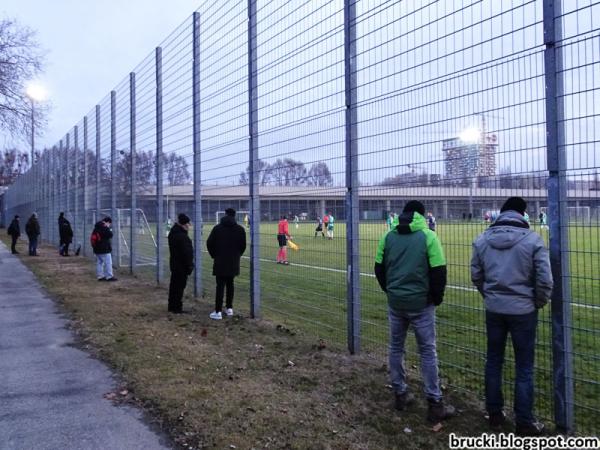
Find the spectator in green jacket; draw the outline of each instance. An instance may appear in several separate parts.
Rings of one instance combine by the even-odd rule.
[[[389,360],[391,380],[394,391],[396,409],[402,411],[413,402],[414,396],[409,393],[404,365],[405,341],[409,325],[413,328],[418,346],[425,394],[428,401],[427,419],[435,424],[454,415],[455,407],[443,403],[438,372],[438,361],[436,349],[435,308],[442,303],[446,282],[446,262],[440,242],[436,234],[428,229],[425,217],[425,208],[421,202],[413,200],[407,203],[398,219],[398,225],[384,235],[379,242],[375,263],[375,273],[381,288],[387,294],[390,329],[390,349]]]

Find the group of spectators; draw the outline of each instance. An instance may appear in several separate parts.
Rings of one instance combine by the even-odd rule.
[[[473,242],[470,270],[472,282],[483,297],[486,313],[487,350],[485,368],[485,400],[490,429],[499,429],[505,422],[502,373],[507,337],[510,333],[515,358],[514,413],[516,434],[533,436],[543,434],[544,427],[533,415],[534,391],[534,358],[538,311],[550,300],[553,284],[548,252],[541,237],[530,229],[526,216],[526,203],[521,197],[511,197],[504,204],[496,221]],[[443,302],[447,278],[446,261],[442,246],[436,233],[427,226],[424,204],[410,200],[405,206],[396,226],[386,233],[379,242],[374,270],[381,289],[387,294],[390,331],[389,365],[396,410],[405,410],[415,399],[409,391],[404,363],[405,341],[409,326],[414,330],[421,362],[421,370],[425,395],[428,401],[427,419],[435,423],[455,415],[455,407],[444,403],[438,375],[438,361],[436,347],[435,309]]]
[[[515,356],[514,410],[516,433],[520,435],[540,435],[545,428],[533,415],[534,392],[533,371],[538,311],[549,301],[553,286],[548,252],[541,237],[530,229],[526,214],[527,203],[520,197],[511,197],[504,204],[497,219],[473,243],[470,269],[472,282],[484,299],[487,346],[485,369],[485,402],[491,429],[497,429],[505,423],[502,374],[507,337],[510,333]],[[414,330],[420,357],[424,392],[428,402],[427,419],[434,423],[452,417],[456,411],[454,407],[444,402],[439,378],[436,345],[435,309],[443,303],[447,279],[446,259],[441,243],[421,201],[409,201],[378,244],[374,270],[378,283],[387,296],[390,333],[389,365],[396,410],[403,411],[413,403],[415,397],[409,390],[404,362],[406,336],[410,327]],[[234,279],[240,272],[240,259],[246,248],[246,230],[235,221],[236,210],[229,208],[219,224],[212,229],[206,243],[208,252],[213,259],[213,274],[216,278],[215,307],[209,318],[222,320],[224,296],[226,316],[233,316]],[[168,312],[183,314],[182,299],[188,276],[194,271],[194,251],[188,232],[191,226],[190,217],[181,213],[168,234],[171,274],[168,298]],[[117,281],[112,272],[111,245],[112,234],[110,217],[106,217],[95,225],[90,239],[97,258],[97,281]],[[68,221],[62,212],[58,218],[61,240],[60,255],[67,256],[73,233]],[[286,217],[282,217],[278,227],[279,252],[277,262],[287,264],[286,241],[290,236]],[[30,240],[29,255],[37,255],[37,239],[41,233],[36,213],[27,221],[26,232]],[[7,232],[13,237],[11,251],[16,254],[15,244],[20,234],[19,216],[15,216]],[[327,215],[328,226],[333,223],[332,216]]]

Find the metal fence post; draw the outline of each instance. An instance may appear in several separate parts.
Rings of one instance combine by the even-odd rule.
[[[157,47],[155,52],[156,78],[156,174],[156,193],[157,213],[156,236],[156,279],[158,284],[162,283],[164,266],[163,257],[163,247],[162,228],[164,219],[163,190],[163,116],[162,93],[162,47]]]
[[[554,400],[554,415],[557,429],[567,432],[572,432],[574,427],[574,397],[573,386],[571,298],[569,279],[569,226],[567,188],[567,164],[565,148],[564,121],[564,82],[562,73],[562,60],[560,50],[556,47],[562,41],[561,8],[561,0],[543,0],[544,41],[545,45],[544,55],[546,94],[545,106],[546,112],[548,183],[548,216],[550,257],[554,282],[554,288],[551,305]]]
[[[58,189],[59,199],[58,206],[59,212],[65,212],[65,207],[64,188],[64,182],[65,174],[63,161],[64,155],[64,150],[63,141],[62,138],[59,142],[59,148],[57,160],[57,165],[56,169],[59,173],[58,178]]]
[[[76,251],[77,246],[80,241],[77,237],[80,230],[79,217],[79,167],[80,165],[79,160],[78,131],[78,127],[76,124],[74,127],[74,182],[73,180],[74,188],[74,222],[75,226],[74,239],[74,248]]]
[[[87,226],[88,194],[87,190],[88,180],[88,123],[87,116],[84,116],[83,121],[83,194],[83,200],[82,204],[83,208],[82,216],[83,218],[81,226],[82,226],[82,251],[84,256],[87,256],[87,247],[86,243],[87,233]]]
[[[356,76],[356,27],[355,0],[344,0],[344,56],[345,78],[345,154],[346,196],[345,200],[347,233],[346,239],[347,281],[347,341],[349,351],[354,354],[360,351],[360,320],[361,306],[360,302],[359,205],[358,154],[357,127],[356,94],[357,85]]]
[[[65,216],[71,215],[70,202],[71,179],[71,175],[70,158],[69,154],[71,145],[70,138],[70,133],[66,133],[66,146],[64,154],[65,162],[63,169],[65,172]]]
[[[193,160],[194,166],[193,170],[194,182],[193,190],[194,194],[194,259],[195,263],[194,280],[194,297],[202,296],[202,225],[201,170],[200,105],[200,14],[194,11],[193,16]]]
[[[130,238],[130,243],[129,247],[130,253],[130,273],[134,274],[137,257],[136,247],[137,223],[137,208],[136,187],[137,189],[136,168],[136,82],[135,73],[131,71],[130,76],[130,135],[131,181],[131,215]]]
[[[100,105],[96,105],[95,110],[95,154],[96,156],[95,160],[96,172],[95,207],[96,211],[96,221],[100,221],[101,197],[100,193],[101,179],[101,115],[101,109]]]
[[[113,265],[115,265],[115,259],[117,268],[121,266],[121,259],[120,244],[121,240],[120,235],[120,215],[117,210],[117,185],[116,168],[117,162],[116,139],[116,91],[112,90],[110,95],[111,121],[111,126],[110,130],[111,134],[110,138],[111,160],[111,214],[113,221],[113,240],[115,257],[113,259]]]
[[[249,169],[250,227],[250,312],[252,318],[260,317],[261,311],[260,260],[260,204],[259,181],[260,176],[258,142],[258,100],[257,77],[257,39],[256,0],[248,0],[248,86],[249,118],[248,122],[249,130]]]

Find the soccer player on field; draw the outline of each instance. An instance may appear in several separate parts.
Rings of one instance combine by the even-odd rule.
[[[285,215],[284,214],[279,222],[278,227],[278,232],[277,237],[279,248],[277,256],[277,264],[289,265],[289,262],[287,260],[287,240],[291,238],[289,231],[289,224]]]

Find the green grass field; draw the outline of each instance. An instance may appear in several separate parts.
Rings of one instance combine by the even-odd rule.
[[[296,243],[301,247],[299,251],[288,250],[289,267],[275,264],[277,250],[276,223],[261,224],[260,248],[262,313],[266,317],[299,329],[343,350],[346,342],[346,257],[345,224],[336,223],[334,241],[314,236],[314,223],[301,223],[297,229],[290,223],[290,229]],[[438,325],[438,349],[443,380],[449,385],[481,395],[485,354],[484,310],[482,300],[471,284],[469,269],[472,240],[487,227],[484,223],[443,223],[438,223],[438,231],[447,257],[449,279],[444,304],[437,309]],[[600,398],[598,378],[600,371],[600,276],[600,227],[570,226],[570,276],[566,279],[571,283],[573,354],[575,373],[575,400],[576,418],[579,431],[598,432],[600,413],[594,399]],[[373,265],[377,242],[386,229],[383,223],[361,224],[360,233],[361,294],[361,350],[385,362],[387,351],[387,307],[386,300],[373,275]],[[550,307],[541,311],[536,360],[537,412],[548,421],[552,416],[552,392]],[[236,283],[236,309],[248,311],[248,259],[243,259],[242,272]],[[205,253],[203,257],[203,279],[205,298],[212,303],[214,287],[209,256]],[[148,235],[139,235],[138,254],[152,257],[155,248]],[[508,366],[505,370],[507,401],[513,397],[510,388],[512,369]],[[418,367],[413,353],[406,364]],[[203,232],[206,238],[212,226],[205,225]],[[547,240],[547,230],[537,230]],[[409,340],[409,347],[414,350],[414,341]],[[510,348],[506,357],[512,361]],[[152,266],[142,271],[153,271]]]

